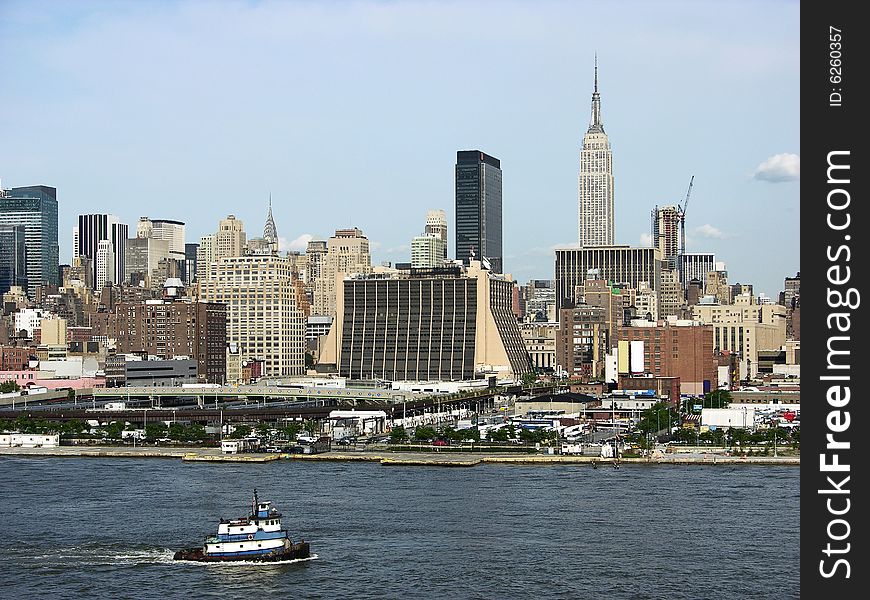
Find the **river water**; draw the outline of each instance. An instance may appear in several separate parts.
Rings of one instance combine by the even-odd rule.
[[[471,468],[381,466],[376,463],[281,461],[260,464],[186,463],[173,459],[0,457],[3,517],[0,521],[0,598],[241,598],[258,599],[329,598],[504,598],[641,600],[799,598],[799,468],[774,466],[626,465],[622,467],[481,465]],[[206,534],[215,533],[218,519],[246,515],[255,486],[261,500],[273,500],[295,538],[309,540],[315,559],[282,565],[174,563],[174,549],[199,545]]]

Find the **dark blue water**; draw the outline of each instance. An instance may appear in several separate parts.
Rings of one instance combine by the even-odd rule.
[[[585,466],[479,466],[472,468],[398,467],[375,464],[279,461],[265,464],[205,464],[163,459],[0,458],[3,515],[0,521],[0,598],[355,598],[474,598],[739,599],[799,598],[799,469],[795,467],[749,466],[624,466],[618,470]],[[172,562],[174,549],[200,544],[205,535],[215,532],[217,519],[246,515],[253,487],[285,513],[285,527],[310,542],[314,560],[283,565],[211,565]]]

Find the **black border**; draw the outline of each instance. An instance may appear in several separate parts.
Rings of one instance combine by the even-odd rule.
[[[867,175],[864,142],[867,118],[864,113],[870,111],[862,79],[866,77],[868,24],[858,17],[859,2],[805,2],[801,7],[801,151],[803,166],[801,186],[801,383],[801,588],[803,597],[832,599],[865,598],[870,592],[866,584],[868,565],[866,518],[866,470],[863,457],[867,455],[865,407],[870,400],[864,397],[860,376],[867,359],[865,303],[870,302],[866,284],[867,270],[862,254],[866,254],[868,221],[863,218]],[[825,395],[831,382],[819,380],[827,371],[827,344],[829,335],[845,335],[828,329],[828,314],[842,310],[851,312],[849,354],[851,401],[844,409],[850,412],[851,427],[835,437],[851,442],[849,450],[839,451],[839,461],[850,465],[848,489],[852,508],[842,517],[850,522],[850,537],[834,545],[850,542],[850,552],[829,558],[822,552],[829,541],[826,528],[832,518],[824,502],[832,496],[818,492],[829,487],[828,474],[840,482],[842,474],[821,472],[820,456],[825,450],[829,406]],[[851,179],[849,184],[851,224],[848,231],[835,231],[828,227],[827,194],[838,185],[827,184],[828,153],[848,149]],[[830,308],[827,299],[829,285],[827,270],[833,263],[851,267],[851,280],[839,288],[855,287],[861,294],[861,305],[854,310]],[[841,82],[832,82],[831,26],[842,30]],[[827,570],[839,556],[849,561],[851,575],[847,578],[842,564],[834,577],[824,578],[820,572],[820,561],[824,559]],[[829,261],[828,246],[835,250],[844,243],[851,247],[851,261]],[[832,106],[830,95],[835,90],[842,94],[841,106]]]

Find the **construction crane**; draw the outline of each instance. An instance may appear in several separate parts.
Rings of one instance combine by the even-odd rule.
[[[680,254],[681,256],[685,254],[685,214],[693,185],[694,175],[691,178],[685,198],[682,205],[678,205],[678,217],[680,221],[680,235],[681,239],[680,244]]]

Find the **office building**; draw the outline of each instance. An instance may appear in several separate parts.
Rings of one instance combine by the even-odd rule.
[[[558,326],[557,322],[527,322],[519,325],[524,344],[535,372],[551,374],[555,372],[556,364],[556,345]]]
[[[614,227],[614,183],[611,146],[602,122],[600,95],[598,89],[598,69],[596,56],[594,87],[592,98],[592,111],[590,123],[583,140],[579,163],[578,190],[578,239],[581,247],[604,246],[612,246],[615,240]]]
[[[713,338],[713,327],[693,321],[670,318],[659,323],[635,321],[629,326],[620,327],[617,332],[618,340],[617,346],[623,355],[629,353],[638,355],[630,357],[630,363],[619,360],[619,375],[651,375],[655,377],[679,377],[681,394],[702,394],[718,388],[718,368]],[[638,364],[640,369],[629,368],[629,364]]]
[[[337,282],[346,275],[371,272],[371,259],[369,245],[369,241],[358,228],[336,230],[335,235],[326,242],[327,252],[319,259],[319,274],[315,282],[314,299],[314,307],[311,314],[329,316],[336,316],[336,290]]]
[[[27,288],[26,238],[26,230],[24,225],[16,225],[0,224],[0,296],[15,286],[25,289]]]
[[[605,247],[556,249],[555,271],[557,311],[564,307],[572,306],[580,302],[577,293],[591,273],[595,273],[592,278],[635,289],[639,288],[641,282],[646,282],[653,291],[660,290],[662,263],[662,253],[656,248],[633,248],[626,246],[611,246]]]
[[[785,345],[787,326],[787,308],[778,304],[758,304],[753,296],[746,294],[735,296],[733,304],[701,304],[691,307],[693,319],[713,327],[713,346],[720,352],[727,351],[735,353],[740,357],[742,367],[753,377],[757,372],[759,351],[778,351]]]
[[[436,236],[441,242],[439,248],[441,253],[438,257],[439,266],[448,256],[448,229],[445,210],[439,209],[427,211],[424,234]]]
[[[560,310],[560,325],[556,335],[555,354],[557,374],[570,377],[598,379],[604,375],[605,359],[610,339],[606,311],[604,307],[586,304],[579,304],[573,307]]]
[[[197,253],[199,244],[193,243],[185,243],[185,254],[184,267],[182,270],[182,279],[185,285],[191,285],[196,278],[197,268]]]
[[[678,269],[680,276],[680,281],[684,289],[687,290],[690,282],[695,279],[700,282],[702,287],[701,291],[702,295],[707,292],[703,289],[707,280],[707,273],[714,270],[716,263],[714,254],[710,253],[686,253],[679,256]]]
[[[202,237],[197,250],[196,261],[197,270],[196,277],[198,281],[202,281],[206,276],[212,263],[226,257],[238,257],[244,255],[247,240],[243,222],[231,214],[224,219],[220,220],[217,232]]]
[[[132,285],[143,285],[148,288],[159,288],[164,283],[157,278],[161,262],[171,260],[170,241],[151,237],[140,237],[137,230],[137,237],[126,240],[125,272],[124,281]]]
[[[411,268],[434,268],[443,265],[445,252],[441,238],[433,234],[423,234],[425,235],[413,237],[411,244]]]
[[[455,167],[456,250],[455,258],[468,266],[473,258],[480,261],[495,273],[503,273],[502,224],[502,173],[499,160],[478,150],[457,151],[457,161]]]
[[[265,377],[281,377],[305,374],[304,350],[306,322],[303,312],[297,306],[296,290],[293,285],[291,265],[287,258],[269,254],[225,257],[211,263],[206,277],[199,282],[201,301],[227,304],[227,343],[239,348],[240,360],[263,360]]]
[[[117,216],[109,214],[79,214],[77,219],[78,224],[74,232],[74,241],[76,245],[73,256],[82,256],[91,259],[94,270],[93,277],[95,291],[99,289],[105,284],[118,285],[122,283],[126,272],[126,244],[128,237],[128,225],[121,223]],[[103,264],[101,272],[99,262],[98,251],[102,252],[103,259],[111,255],[111,264]],[[101,245],[102,241],[108,242]]]
[[[783,305],[789,308],[795,308],[800,306],[800,272],[797,272],[796,277],[786,277],[784,281],[784,286]]]
[[[104,239],[98,241],[95,259],[95,289],[100,290],[107,285],[112,285],[116,283],[115,270],[116,266],[114,249],[111,241]],[[126,244],[126,240],[122,243]]]
[[[37,287],[57,283],[59,259],[58,234],[58,212],[57,193],[55,188],[41,185],[0,190],[0,225],[24,227],[25,249],[25,274],[27,282],[27,293],[31,298],[35,297]]]
[[[184,356],[197,360],[197,374],[200,381],[223,384],[226,374],[227,306],[221,303],[149,300],[142,302],[121,302],[116,307],[116,348],[119,353],[133,353],[167,359]]]
[[[398,381],[465,380],[492,375],[503,378],[518,378],[532,369],[511,304],[513,282],[483,269],[480,261],[473,261],[468,268],[457,266],[426,270],[351,276],[341,282],[337,301],[341,307],[324,346],[321,362],[336,364],[340,375],[354,379]]]

